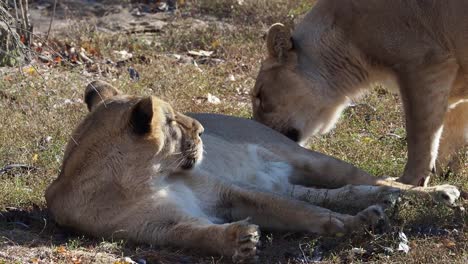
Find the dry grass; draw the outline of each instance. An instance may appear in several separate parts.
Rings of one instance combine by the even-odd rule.
[[[179,15],[167,18],[168,26],[161,32],[146,36],[102,33],[91,26],[83,25],[70,29],[62,36],[56,36],[60,41],[98,48],[101,57],[116,60],[115,50],[125,50],[151,59],[151,63],[130,62],[124,67],[116,68],[105,74],[90,73],[85,65],[49,67],[42,65],[37,70],[26,68],[23,75],[14,70],[2,75],[0,81],[0,168],[13,162],[35,166],[34,170],[13,170],[0,176],[0,259],[5,263],[36,261],[70,263],[75,259],[85,263],[107,263],[116,261],[122,256],[131,256],[134,260],[143,258],[152,263],[222,263],[227,260],[216,257],[199,257],[196,253],[126,244],[121,241],[106,241],[81,236],[59,228],[48,218],[43,197],[45,188],[58,174],[64,147],[73,128],[85,114],[86,110],[82,102],[82,92],[89,80],[99,78],[110,82],[128,93],[157,95],[171,102],[179,111],[214,112],[246,117],[251,115],[249,92],[264,54],[263,34],[269,23],[280,21],[292,21],[309,9],[313,1],[263,0],[245,0],[241,6],[235,1],[198,0],[182,7]],[[292,234],[275,233],[264,236],[264,250],[261,256],[262,263],[306,263],[315,250],[320,249],[328,262],[433,263],[466,263],[468,259],[468,239],[465,227],[467,216],[429,202],[421,203],[413,200],[404,202],[397,211],[392,213],[393,227],[386,235],[367,234],[359,237],[329,238]],[[374,174],[396,176],[401,174],[405,161],[405,141],[390,134],[405,136],[399,98],[378,88],[363,98],[357,106],[346,110],[337,127],[331,134],[310,140],[312,148],[356,164]],[[410,237],[412,249],[408,255],[401,253],[386,254],[384,248],[396,246],[395,231],[403,229]],[[445,182],[468,188],[468,166],[465,153],[463,170],[445,179],[438,177],[433,182]],[[192,49],[215,51],[210,59],[197,58],[195,63],[183,63],[172,54],[186,55]],[[209,93],[221,98],[222,103],[217,105],[209,104],[197,99]],[[126,66],[133,66],[140,74],[140,81],[130,81]],[[363,254],[352,253],[351,248],[362,247],[368,251]]]

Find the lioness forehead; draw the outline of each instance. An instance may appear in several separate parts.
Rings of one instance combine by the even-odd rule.
[[[144,97],[138,96],[122,95],[118,95],[111,98],[104,100],[102,105],[96,108],[96,112],[114,112],[117,110],[128,110]],[[151,96],[153,102],[152,106],[156,114],[173,114],[173,110],[171,105],[155,96]]]

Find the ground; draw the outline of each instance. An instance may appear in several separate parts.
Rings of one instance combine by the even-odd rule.
[[[229,263],[228,259],[217,256],[204,256],[196,252],[92,238],[58,227],[48,215],[43,195],[46,187],[59,173],[64,147],[73,128],[86,113],[82,98],[84,87],[90,80],[99,79],[106,80],[126,92],[141,95],[156,95],[172,103],[176,109],[185,112],[211,112],[247,117],[251,116],[249,92],[252,87],[265,51],[263,36],[269,25],[275,22],[295,23],[312,6],[314,1],[272,0],[209,0],[179,1],[179,8],[174,12],[153,13],[154,7],[140,1],[85,1],[66,0],[58,4],[52,29],[45,41],[52,12],[53,1],[33,1],[31,8],[36,26],[36,37],[32,49],[38,56],[32,66],[0,69],[0,263],[124,263],[131,259],[140,263]],[[300,233],[271,233],[267,230],[263,231],[260,263],[308,263],[319,260],[329,263],[371,262],[378,263],[468,263],[468,233],[466,229],[467,216],[463,212],[425,201],[406,199],[390,212],[391,226],[384,231],[370,230],[366,233],[340,237],[322,237]],[[400,176],[406,160],[406,142],[399,97],[381,87],[377,87],[344,112],[337,127],[330,134],[311,139],[309,147],[352,163],[376,175]],[[467,191],[468,161],[466,152],[462,152],[458,172],[440,173],[431,183],[451,183]],[[397,248],[405,245],[410,247],[408,254]],[[408,242],[401,238],[401,233],[407,234]],[[21,164],[8,170],[10,164]]]

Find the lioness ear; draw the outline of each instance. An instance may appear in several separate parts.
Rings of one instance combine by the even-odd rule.
[[[130,119],[130,123],[134,132],[139,135],[143,135],[149,133],[151,130],[151,124],[153,116],[153,102],[151,97],[147,97],[142,99],[133,107]]]
[[[117,89],[113,87],[113,86],[106,82],[97,80],[98,81],[93,81],[86,86],[84,96],[84,100],[87,105],[88,110],[91,111],[98,105],[106,99],[117,95],[122,93]]]
[[[287,52],[293,48],[293,44],[291,35],[290,31],[287,27],[280,23],[276,23],[271,26],[268,31],[266,39],[267,43],[267,48],[270,56],[274,57],[281,61],[287,58]]]

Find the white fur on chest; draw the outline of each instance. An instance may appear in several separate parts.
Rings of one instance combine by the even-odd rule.
[[[241,171],[242,181],[248,184],[253,185],[258,188],[276,192],[287,192],[289,184],[289,177],[293,170],[290,164],[286,162],[271,160],[275,155],[262,147],[254,144],[250,144],[247,146],[248,154],[248,162],[250,162],[252,166],[247,166],[249,171]]]
[[[156,203],[165,203],[172,204],[180,210],[185,211],[189,215],[203,219],[208,219],[212,223],[222,222],[215,217],[212,217],[206,214],[212,206],[209,201],[216,201],[216,197],[211,197],[212,193],[208,191],[207,197],[199,197],[200,193],[196,194],[195,191],[188,186],[182,181],[168,183],[163,179],[156,180],[153,180],[154,190],[153,198]],[[204,188],[208,190],[208,187]]]

